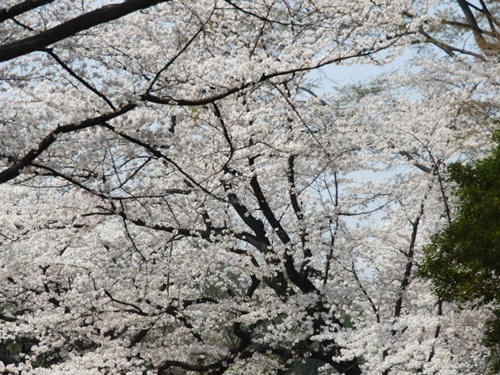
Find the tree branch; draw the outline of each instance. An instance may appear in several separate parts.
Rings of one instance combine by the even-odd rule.
[[[54,0],[27,0],[23,2],[15,5],[7,9],[4,8],[0,9],[0,23],[17,16],[47,4],[54,2]]]
[[[33,36],[5,45],[0,47],[0,62],[7,61],[33,52],[42,50],[50,45],[75,35],[79,32],[89,29],[101,24],[107,23],[139,10],[151,7],[160,3],[169,1],[171,0],[127,0],[118,4],[110,4],[74,18],[50,29]],[[28,1],[20,5],[26,4],[24,11],[30,10],[30,2]],[[41,5],[52,1],[40,1],[35,1]],[[7,13],[11,11],[11,8]]]
[[[0,183],[4,183],[13,179],[20,175],[22,169],[27,167],[56,141],[58,135],[69,133],[88,128],[93,126],[100,125],[108,121],[118,117],[134,109],[138,105],[131,103],[129,103],[117,111],[113,112],[97,117],[85,120],[77,124],[70,124],[59,126],[45,137],[41,141],[36,148],[31,149],[24,157],[18,160],[10,167],[0,172]]]
[[[45,49],[44,51],[50,55],[57,63],[73,77],[81,83],[88,89],[105,101],[112,110],[116,111],[116,107],[112,103],[104,94],[100,92],[93,86],[80,76],[63,61],[54,53],[52,49]]]

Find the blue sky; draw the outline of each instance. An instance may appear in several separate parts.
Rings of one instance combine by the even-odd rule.
[[[321,88],[315,92],[318,94],[324,94],[329,92],[334,87],[363,82],[366,82],[370,79],[380,74],[390,72],[405,67],[408,63],[415,55],[413,51],[407,49],[407,51],[390,63],[383,65],[368,64],[338,65],[330,65],[314,71],[310,73],[310,78],[319,80],[320,82]]]

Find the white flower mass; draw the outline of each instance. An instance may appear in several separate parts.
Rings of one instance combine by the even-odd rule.
[[[486,374],[488,351],[482,344],[483,325],[492,313],[486,308],[469,309],[437,299],[428,283],[415,276],[430,237],[454,219],[456,198],[448,179],[447,165],[486,156],[500,106],[498,50],[494,32],[482,37],[479,29],[454,34],[446,31],[442,19],[466,22],[458,1],[386,0],[196,0],[182,1],[120,0],[10,0],[0,3],[0,366],[1,374],[292,374],[304,374],[298,367],[311,365],[322,374]],[[415,48],[413,65],[363,84],[337,87],[322,96],[308,73],[319,68],[362,63],[384,65],[410,48]]]

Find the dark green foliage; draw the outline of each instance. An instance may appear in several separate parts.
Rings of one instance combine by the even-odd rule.
[[[291,366],[289,370],[286,371],[285,375],[318,375],[319,368],[325,364],[323,361],[312,359],[307,359],[305,360],[296,362]]]
[[[426,258],[419,272],[422,277],[430,279],[435,292],[441,299],[449,301],[466,302],[472,301],[479,304],[500,302],[500,132],[496,132],[493,138],[497,146],[490,156],[469,165],[455,164],[449,167],[451,180],[457,184],[456,195],[461,199],[456,219],[446,228],[435,235],[425,250]],[[500,370],[499,346],[500,342],[500,315],[489,322],[484,341],[491,350],[493,371]]]
[[[4,363],[4,365],[13,364],[17,364],[21,362],[21,357],[25,354],[31,354],[31,347],[37,342],[31,339],[25,338],[20,338],[16,340],[6,340],[0,342],[0,361]]]
[[[497,146],[492,155],[471,165],[454,164],[450,168],[451,180],[458,184],[456,193],[460,199],[460,205],[457,217],[447,228],[434,236],[431,243],[425,250],[427,256],[419,274],[432,280],[436,292],[443,300],[462,301],[475,301],[479,300],[483,302],[500,301],[500,157],[500,146]],[[500,133],[495,133],[495,141],[500,144]]]
[[[36,339],[25,337],[20,337],[15,340],[8,340],[0,341],[0,360],[5,365],[13,364],[17,365],[23,362],[25,355],[33,355],[32,347],[39,343]],[[34,368],[41,367],[48,367],[54,364],[61,362],[62,360],[58,350],[43,354],[36,357],[36,360],[32,361],[31,364]]]

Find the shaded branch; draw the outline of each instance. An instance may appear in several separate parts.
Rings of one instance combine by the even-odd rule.
[[[483,35],[483,32],[479,26],[477,21],[472,11],[471,10],[472,4],[465,0],[456,0],[461,9],[465,16],[467,21],[469,24],[472,31],[477,44],[480,49],[484,51],[496,51],[500,50],[500,43],[493,43],[487,42]],[[477,10],[482,11],[481,8]]]
[[[350,271],[354,277],[361,291],[366,298],[372,310],[375,315],[377,322],[378,323],[380,323],[380,315],[378,309],[373,300],[366,289],[363,285],[356,271],[354,262],[353,264],[352,262]]]
[[[23,2],[15,5],[7,9],[3,8],[0,9],[0,23],[13,18],[29,11],[33,10],[37,8],[54,2],[54,0],[27,0]]]
[[[386,49],[387,47],[383,47],[375,50],[365,51],[360,51],[351,55],[339,57],[331,59],[326,59],[318,63],[311,66],[304,66],[277,72],[266,74],[262,74],[259,79],[241,84],[231,88],[227,88],[226,91],[209,96],[201,97],[197,99],[188,99],[174,98],[170,96],[160,97],[146,93],[140,96],[142,101],[159,104],[185,106],[200,106],[210,104],[251,87],[268,81],[274,78],[281,77],[298,73],[305,73],[326,66],[362,57],[366,57]]]
[[[13,179],[20,175],[22,170],[27,167],[56,141],[58,135],[74,132],[94,126],[103,124],[108,121],[118,117],[134,109],[138,105],[131,103],[129,103],[117,111],[113,112],[97,117],[85,120],[77,124],[70,124],[59,126],[40,141],[37,147],[30,150],[25,156],[18,160],[11,166],[0,172],[0,183],[4,183]]]
[[[303,250],[304,260],[302,267],[300,272],[303,278],[307,278],[309,273],[309,269],[308,262],[312,255],[311,249],[307,247],[306,233],[304,229],[303,224],[304,215],[300,207],[298,200],[298,195],[297,188],[295,182],[295,172],[294,168],[295,156],[291,155],[288,159],[288,171],[287,171],[289,190],[289,198],[294,212],[296,216],[299,223],[299,234]]]
[[[33,52],[42,50],[50,45],[75,35],[79,32],[89,29],[101,24],[107,23],[139,10],[151,7],[171,0],[127,0],[118,4],[110,4],[74,18],[50,29],[42,32],[38,34],[0,47],[0,62],[7,61]],[[43,5],[52,1],[37,1]],[[23,12],[30,9],[28,4]],[[27,1],[23,4],[30,3]]]
[[[56,62],[74,78],[84,85],[88,89],[105,101],[111,109],[116,111],[116,107],[112,103],[105,95],[100,92],[93,86],[81,77],[63,61],[54,53],[52,49],[45,49],[44,51],[50,55]]]
[[[472,56],[481,60],[486,61],[485,57],[479,54],[460,48],[454,47],[450,45],[436,39],[422,29],[418,32],[425,37],[425,42],[433,44],[437,47],[444,51],[448,56],[452,57],[456,57],[456,52]]]
[[[207,19],[184,45],[177,53],[176,55],[165,64],[163,68],[158,71],[155,76],[152,80],[146,92],[148,93],[151,91],[163,72],[164,72],[182,55],[203,31],[206,25],[210,20],[213,14],[213,11]]]
[[[274,230],[284,245],[287,246],[291,241],[291,240],[279,221],[275,216],[274,213],[269,205],[256,176],[254,175],[250,181],[251,186],[260,208],[266,219]],[[283,261],[286,273],[289,279],[304,293],[317,292],[317,289],[311,281],[306,277],[298,272],[295,267],[292,255],[286,250],[283,256]],[[250,159],[251,166],[253,163],[252,159]]]

